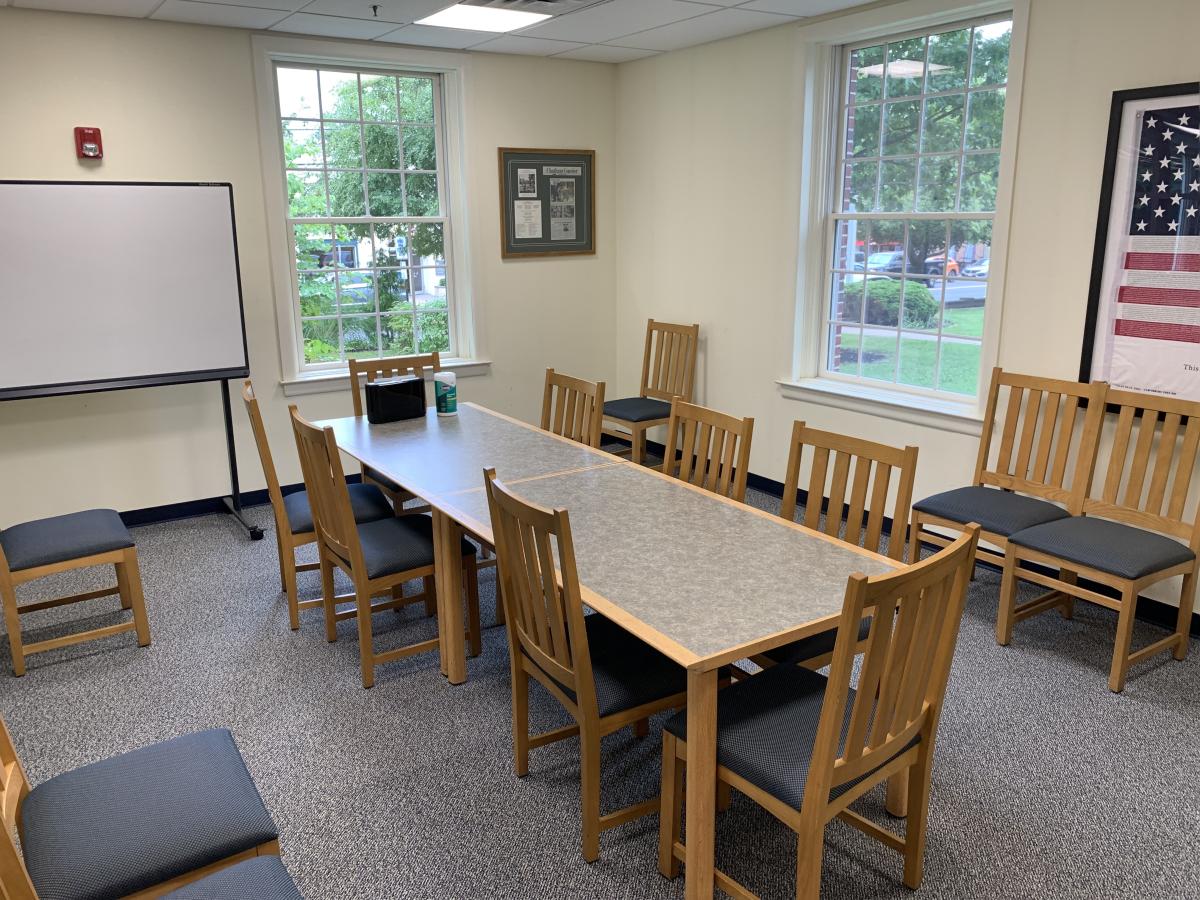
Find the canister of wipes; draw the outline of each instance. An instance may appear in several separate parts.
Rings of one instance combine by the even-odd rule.
[[[450,370],[434,373],[435,407],[438,416],[453,416],[457,414],[456,374]]]

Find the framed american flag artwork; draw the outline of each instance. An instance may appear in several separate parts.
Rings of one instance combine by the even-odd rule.
[[[1118,388],[1200,401],[1200,82],[1114,92],[1112,103],[1080,374],[1081,380],[1103,380]]]

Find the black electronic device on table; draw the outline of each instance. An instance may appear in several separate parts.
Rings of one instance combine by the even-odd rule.
[[[379,424],[425,416],[426,409],[425,384],[423,377],[414,374],[400,377],[369,382],[365,385],[366,411],[369,424]]]

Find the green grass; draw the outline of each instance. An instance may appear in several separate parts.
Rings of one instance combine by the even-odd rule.
[[[937,342],[931,339],[902,338],[900,344],[900,361],[898,379],[896,369],[896,342],[891,336],[867,336],[863,338],[863,363],[861,373],[863,377],[971,396],[976,394],[981,350],[980,344],[947,342],[943,344],[940,382],[935,384],[937,357]],[[854,373],[856,367],[852,348],[843,342],[844,372]]]
[[[984,307],[967,307],[950,306],[944,314],[943,333],[957,336],[982,338],[984,322]]]

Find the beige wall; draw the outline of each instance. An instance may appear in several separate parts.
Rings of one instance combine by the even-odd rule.
[[[300,480],[286,417],[268,253],[249,32],[115,18],[0,9],[0,178],[231,181],[234,187],[251,366],[284,482]],[[614,372],[614,200],[615,66],[476,53],[469,57],[465,78],[464,129],[469,228],[480,357],[493,360],[491,375],[460,379],[459,395],[529,419],[539,407],[544,369],[550,365],[598,379]],[[132,509],[219,495],[228,489],[219,391],[214,383],[0,403],[0,525],[92,506]],[[594,258],[503,263],[498,252],[496,147],[512,146],[589,147],[598,151],[597,254]],[[103,128],[106,158],[99,166],[83,166],[73,157],[72,126],[84,124]],[[246,490],[263,486],[263,480],[240,402],[235,399],[240,465]],[[318,417],[348,414],[351,400],[344,391],[295,397],[303,414]],[[46,336],[46,352],[54,353],[52,336]]]
[[[793,25],[622,65],[618,77],[617,163],[618,167],[617,340],[618,390],[636,388],[646,318],[700,323],[704,334],[699,395],[705,403],[757,417],[751,470],[781,480],[791,420],[896,443],[920,446],[917,497],[969,482],[977,444],[974,437],[781,397],[775,382],[793,375],[796,250],[798,222],[800,40]],[[1157,0],[1154,21],[1127,0],[1032,0],[999,356],[1003,367],[1075,379],[1078,369],[1111,91],[1198,79],[1196,44],[1200,7],[1194,0]],[[1166,33],[1155,22],[1175,22]]]

